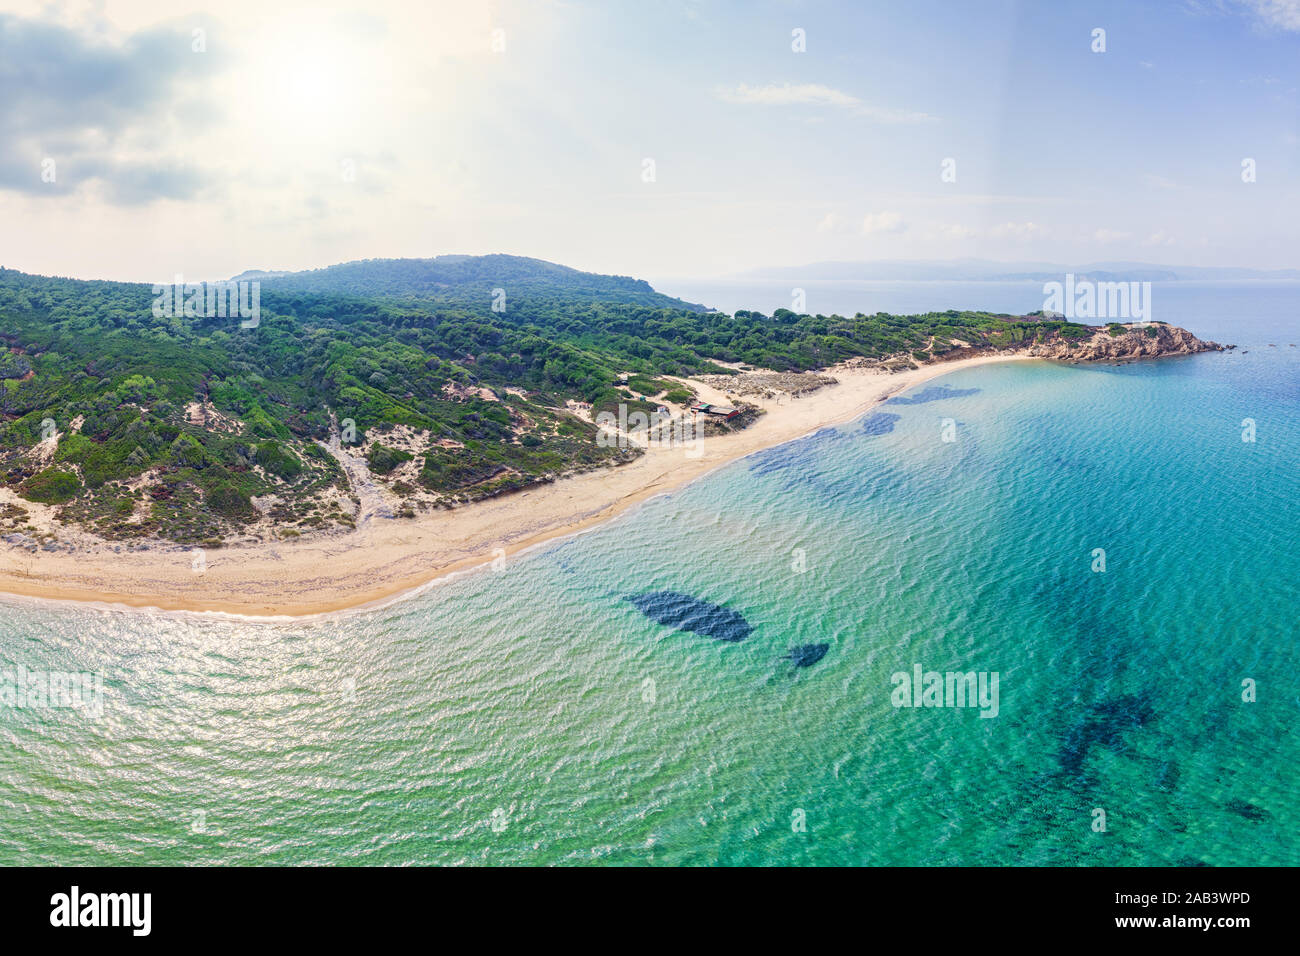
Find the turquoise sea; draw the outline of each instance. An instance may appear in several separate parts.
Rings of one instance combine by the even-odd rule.
[[[375,610],[306,621],[272,623],[0,601],[0,668],[103,673],[103,712],[0,706],[0,863],[1220,865],[1300,864],[1300,545],[1300,346],[1300,283],[1157,283],[1154,315],[1241,350],[1115,367],[1012,363],[943,376],[860,419],[738,462],[600,528]],[[875,289],[808,289],[812,311],[972,307],[1023,311],[1041,306],[1041,287],[1030,283],[879,283]],[[970,707],[895,708],[891,675],[922,670],[998,673],[998,715]],[[786,288],[736,285],[707,302],[769,310],[786,303]],[[798,668],[786,655],[804,644],[828,644],[822,659]],[[1255,442],[1242,441],[1244,419],[1255,422]]]

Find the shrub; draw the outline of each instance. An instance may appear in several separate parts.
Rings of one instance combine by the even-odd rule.
[[[183,467],[202,468],[206,461],[207,457],[202,446],[197,439],[188,434],[183,433],[176,436],[169,449],[169,456],[176,465]]]
[[[413,459],[414,455],[405,451],[388,447],[376,442],[370,447],[367,458],[371,470],[377,474],[388,474],[400,465]]]
[[[248,518],[256,514],[249,497],[231,484],[222,484],[215,487],[207,496],[207,502],[212,511],[220,515],[233,518]]]
[[[31,501],[47,504],[61,504],[71,499],[81,490],[82,486],[76,475],[68,471],[54,468],[49,468],[27,479],[20,488],[21,495]]]
[[[421,483],[434,490],[454,490],[470,486],[494,477],[504,470],[504,466],[491,462],[471,459],[460,456],[453,457],[444,449],[437,449],[427,454],[420,476]]]
[[[256,445],[254,457],[256,462],[268,472],[286,481],[292,481],[302,473],[304,467],[298,458],[276,441],[267,441]]]
[[[64,436],[60,442],[56,458],[60,461],[67,461],[79,464],[96,448],[95,444],[83,434],[72,433]]]

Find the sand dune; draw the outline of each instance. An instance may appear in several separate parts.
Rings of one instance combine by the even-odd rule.
[[[15,547],[0,551],[0,592],[50,599],[86,601],[170,610],[215,611],[249,615],[304,615],[331,612],[389,599],[450,573],[499,560],[547,540],[582,531],[732,461],[827,426],[855,418],[901,390],[961,368],[1028,358],[1024,355],[988,354],[891,374],[847,367],[830,370],[839,383],[787,402],[758,400],[767,413],[744,431],[701,440],[695,453],[682,448],[654,448],[629,465],[563,479],[519,493],[410,519],[373,519],[349,535],[206,551],[203,572],[195,571],[190,549],[159,547],[148,551],[28,552]],[[702,396],[717,398],[715,389],[696,382]]]

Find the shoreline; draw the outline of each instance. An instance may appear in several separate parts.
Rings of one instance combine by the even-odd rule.
[[[208,550],[206,572],[192,571],[189,550],[95,554],[0,553],[0,595],[60,604],[68,602],[110,610],[149,610],[253,618],[269,623],[379,608],[415,596],[440,583],[563,538],[585,533],[729,464],[828,427],[856,419],[903,390],[959,370],[1003,362],[1046,359],[1018,353],[992,353],[887,374],[872,370],[838,367],[824,371],[840,381],[789,402],[749,399],[766,411],[751,427],[738,432],[702,440],[699,456],[689,458],[683,448],[654,448],[626,465],[570,477],[510,495],[411,519],[377,519],[343,537]],[[713,389],[692,381],[705,396]]]

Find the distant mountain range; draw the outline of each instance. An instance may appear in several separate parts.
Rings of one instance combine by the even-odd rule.
[[[1273,279],[1300,279],[1300,269],[1266,270],[1232,267],[1171,266],[1127,261],[1101,262],[1073,265],[1034,261],[1006,262],[972,258],[948,260],[879,260],[859,262],[827,261],[792,267],[770,267],[751,270],[742,274],[742,278],[774,279],[960,281],[1058,280],[1067,273],[1100,281],[1151,281]]]

